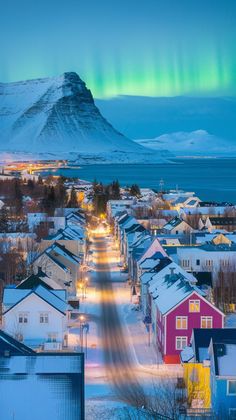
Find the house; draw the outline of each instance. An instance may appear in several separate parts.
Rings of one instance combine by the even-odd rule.
[[[66,225],[66,218],[63,216],[49,216],[45,213],[28,213],[27,216],[27,221],[29,229],[31,232],[35,230],[38,227],[45,225],[47,225],[49,229],[49,233],[51,234],[55,233],[60,229],[64,229]]]
[[[193,328],[223,328],[224,324],[224,314],[208,301],[205,299],[204,294],[187,276],[181,273],[174,273],[173,268],[169,268],[169,273],[155,277],[149,282],[148,291],[150,295],[151,309],[151,320],[153,327],[153,340],[160,350],[165,363],[180,363],[180,351],[189,345]]]
[[[66,303],[66,290],[51,290],[40,285],[33,289],[27,289],[8,287],[4,288],[3,299],[3,328],[5,332],[13,336],[31,347],[37,348],[41,346],[46,350],[59,350],[66,346],[67,334],[67,324],[69,317],[69,312],[73,309]]]
[[[79,226],[71,224],[64,229],[60,229],[57,233],[53,235],[49,235],[41,240],[40,246],[41,250],[43,250],[49,247],[55,242],[61,245],[66,247],[69,251],[80,257],[85,253],[85,243],[86,245],[85,236],[85,232],[83,228]]]
[[[84,420],[85,416],[84,407],[84,356],[80,353],[55,353],[41,352],[37,353],[7,334],[0,330],[0,364],[1,368],[0,377],[0,397],[1,419],[8,420],[14,419],[35,420],[49,419],[66,420]]]
[[[228,241],[220,241],[213,239],[213,241],[197,246],[185,246],[177,247],[177,261],[181,267],[188,271],[197,272],[209,272],[213,273],[213,280],[217,275],[220,270],[226,271],[235,270],[236,260],[236,244]]]
[[[135,202],[136,201],[132,198],[128,199],[116,200],[109,200],[107,204],[107,212],[108,220],[111,222],[112,219],[119,213],[123,211],[130,214],[132,210],[132,207]]]
[[[222,229],[227,231],[228,232],[232,232],[236,230],[236,217],[214,216],[209,216],[211,217],[206,217],[206,219],[201,218],[201,222],[203,226],[203,228],[208,229],[209,233],[213,230]]]
[[[211,377],[211,369],[209,353],[209,348],[212,340],[218,343],[225,344],[233,342],[236,343],[236,329],[230,328],[210,328],[204,329],[194,328],[192,334],[190,346],[185,348],[181,353],[181,359],[184,370],[184,377],[186,386],[189,406],[194,407],[210,409],[212,405],[212,393],[210,375]]]
[[[184,196],[180,196],[171,202],[171,206],[178,210],[178,211],[181,209],[194,209],[198,207],[201,200],[197,197],[193,196],[188,197]]]
[[[211,403],[214,414],[217,418],[228,419],[236,419],[236,341],[235,330],[232,338],[225,341],[212,338],[209,348],[210,368],[211,392]]]
[[[177,217],[175,217],[175,218],[171,220],[166,224],[163,227],[162,232],[168,234],[176,234],[176,235],[180,234],[185,235],[190,233],[194,231],[194,229],[185,221]]]
[[[34,273],[36,274],[38,270],[38,267],[41,267],[44,272],[51,278],[52,278],[61,285],[63,289],[69,282],[71,287],[67,290],[71,293],[75,293],[76,289],[76,283],[80,275],[81,258],[69,251],[64,245],[60,245],[58,242],[54,242],[51,246],[47,248],[37,257],[33,263]]]
[[[149,270],[144,271],[140,277],[141,291],[141,307],[144,317],[151,317],[152,306],[152,302],[151,295],[148,289],[151,282],[156,283],[162,279],[163,277],[171,272],[181,274],[187,279],[190,283],[195,284],[196,280],[194,276],[190,273],[188,273],[179,266],[168,257],[164,256],[161,254],[158,259],[154,261],[156,265]],[[153,326],[154,332],[156,331],[155,322]]]

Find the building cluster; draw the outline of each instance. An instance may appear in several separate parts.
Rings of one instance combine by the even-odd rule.
[[[166,364],[183,363],[188,405],[193,409],[209,410],[224,418],[235,418],[236,412],[236,372],[229,367],[236,361],[236,324],[227,329],[228,313],[236,317],[236,277],[235,273],[236,255],[236,233],[233,228],[235,207],[227,203],[203,203],[191,193],[173,191],[157,197],[158,205],[156,212],[161,221],[153,228],[154,212],[148,218],[138,217],[136,212],[137,200],[117,200],[108,202],[108,216],[114,230],[114,234],[122,255],[124,265],[129,275],[131,299],[142,313],[143,319],[154,346]],[[153,200],[142,201],[144,207],[154,207]]]
[[[77,290],[84,290],[87,281],[86,272],[88,268],[86,262],[87,249],[86,224],[84,212],[77,208],[61,208],[55,210],[54,216],[49,216],[43,213],[27,213],[28,232],[24,233],[17,232],[0,234],[2,242],[8,251],[14,252],[14,247],[20,243],[27,265],[27,273],[24,278],[19,281],[15,278],[10,284],[6,284],[3,277],[4,273],[0,273],[1,286],[5,284],[1,291],[0,370],[0,393],[1,417],[5,419],[18,418],[31,419],[33,406],[35,419],[48,418],[49,413],[52,418],[65,418],[65,412],[69,419],[84,418],[84,361],[79,344],[69,340],[71,323],[79,320],[79,302],[80,298],[77,294]],[[35,231],[39,228],[44,232],[44,224],[48,225],[47,235],[36,239]],[[21,404],[24,396],[30,395],[30,400],[26,400],[26,404]],[[13,400],[11,395],[18,395]],[[41,403],[45,400],[46,404]]]

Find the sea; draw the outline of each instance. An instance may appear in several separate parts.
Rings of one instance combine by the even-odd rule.
[[[170,163],[160,164],[99,164],[72,167],[40,173],[44,176],[51,173],[55,175],[62,175],[68,177],[74,177],[90,181],[96,180],[105,184],[118,180],[121,186],[129,186],[133,184],[137,184],[141,187],[151,188],[157,191],[173,189],[182,189],[186,191],[193,191],[201,200],[208,201],[219,201],[230,202],[236,205],[236,158],[177,158]]]

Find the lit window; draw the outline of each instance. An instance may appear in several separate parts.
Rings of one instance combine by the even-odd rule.
[[[48,323],[49,321],[48,317],[48,313],[40,313],[40,323]]]
[[[180,317],[176,317],[176,329],[187,329],[187,318],[186,316],[182,317],[184,316],[178,316]]]
[[[212,320],[213,321],[211,316],[202,316],[201,319],[201,328],[212,328],[212,322],[213,324]]]
[[[175,346],[176,350],[180,350],[184,349],[187,345],[187,340],[188,340],[186,336],[178,336],[177,335],[176,340]]]
[[[236,380],[228,380],[227,383],[227,394],[230,395],[236,395]]]
[[[190,300],[189,303],[189,312],[200,312],[200,300]]]
[[[28,313],[19,313],[18,320],[19,323],[24,324],[28,323]]]

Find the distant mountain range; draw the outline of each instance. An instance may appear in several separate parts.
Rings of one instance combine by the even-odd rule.
[[[150,163],[166,161],[167,152],[154,153],[129,139],[113,128],[103,116],[95,105],[91,92],[75,72],[70,72],[54,78],[48,78],[4,84],[0,84],[0,150],[3,154],[12,153],[17,157],[23,153],[25,158],[28,154],[33,157],[49,157],[73,159],[77,162],[86,163],[122,163]]]
[[[166,98],[122,96],[108,100],[95,100],[104,116],[120,130],[126,135],[133,139],[138,139],[139,144],[154,148],[155,150],[166,149],[173,153],[191,155],[198,154],[236,154],[236,125],[235,121],[236,117],[236,97],[172,97]]]
[[[210,134],[204,130],[198,130],[191,132],[179,132],[167,134],[162,135],[153,139],[142,139],[136,140],[137,143],[146,147],[159,151],[167,149],[175,156],[214,156],[229,156],[236,155],[236,142],[232,142],[229,140],[221,139],[215,136]]]

